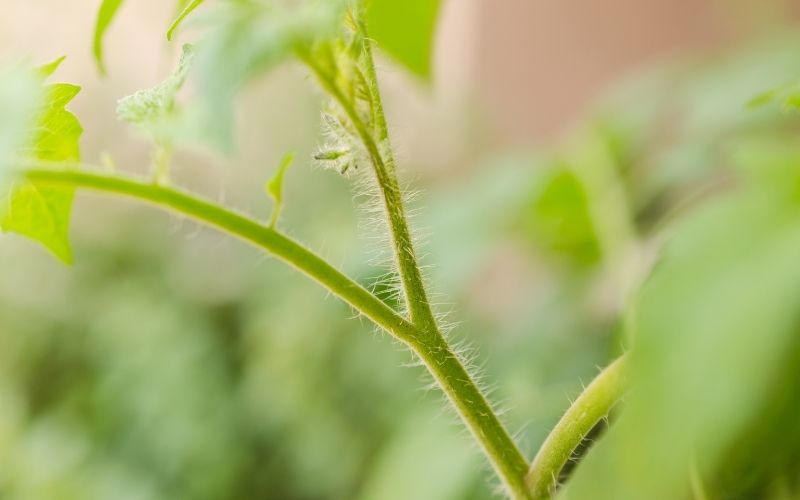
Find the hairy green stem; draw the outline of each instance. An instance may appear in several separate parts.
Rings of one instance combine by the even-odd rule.
[[[312,57],[300,53],[301,58],[315,74],[323,87],[343,110],[363,145],[370,159],[384,206],[392,239],[394,253],[411,322],[418,328],[418,335],[410,343],[413,350],[422,360],[459,415],[482,448],[492,466],[503,482],[507,492],[514,499],[529,499],[524,477],[528,466],[527,461],[458,357],[452,350],[438,328],[424,285],[410,233],[389,139],[388,128],[384,112],[371,49],[361,13],[356,18],[358,33],[365,39],[363,59],[365,77],[372,112],[369,124],[361,117],[354,104],[340,88],[335,78],[318,65]]]
[[[526,480],[533,499],[542,500],[551,498],[557,486],[558,476],[566,463],[585,437],[600,420],[605,417],[622,396],[624,392],[626,357],[622,356],[605,368],[589,385],[570,407],[546,439],[530,467]]]
[[[71,169],[65,170],[35,168],[23,171],[20,175],[37,184],[63,185],[84,188],[131,197],[170,209],[216,228],[250,243],[283,260],[320,283],[332,293],[374,322],[378,326],[405,342],[417,335],[416,328],[366,289],[343,274],[320,257],[296,242],[272,228],[213,203],[166,186],[123,177],[118,174],[96,173]]]
[[[344,112],[363,145],[370,159],[384,206],[403,292],[411,322],[418,328],[418,336],[410,341],[411,348],[422,360],[459,415],[482,448],[492,466],[503,482],[507,492],[514,499],[530,499],[524,478],[527,467],[527,461],[458,357],[451,349],[438,327],[426,292],[409,228],[401,190],[398,180],[372,52],[361,9],[356,10],[354,17],[358,36],[364,39],[363,70],[371,112],[368,122],[360,115],[354,103],[340,87],[335,76],[330,74],[308,54],[299,53],[300,57],[317,77],[324,90],[329,93]]]
[[[386,214],[399,275],[402,283],[402,291],[412,322],[423,330],[433,332],[438,330],[426,291],[418,263],[408,223],[388,134],[388,130],[369,43],[365,40],[365,71],[372,111],[373,129],[364,122],[350,98],[340,88],[334,76],[330,74],[323,68],[308,54],[301,52],[297,55],[315,74],[324,90],[331,96],[342,109],[354,128],[370,159]],[[358,28],[366,40],[366,33],[362,23]]]
[[[530,497],[524,478],[529,464],[509,435],[483,394],[474,382],[461,361],[441,335],[431,335],[422,341],[415,339],[411,341],[411,347],[422,360],[459,415],[480,445],[493,468],[502,481],[509,496],[514,499],[529,499]]]
[[[399,267],[404,285],[408,307],[413,323],[424,329],[438,330],[417,262],[413,243],[408,226],[400,188],[397,177],[394,157],[389,138],[388,125],[385,115],[371,47],[364,19],[363,11],[357,17],[358,28],[365,41],[364,46],[364,69],[373,113],[374,125],[378,144],[383,146],[383,152],[376,148],[377,155],[373,160],[383,194],[392,232]],[[372,136],[368,134],[361,139],[369,140]]]

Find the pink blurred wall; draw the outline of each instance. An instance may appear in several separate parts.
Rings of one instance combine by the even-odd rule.
[[[514,141],[539,141],[550,139],[571,123],[604,88],[616,79],[640,66],[674,56],[689,55],[718,49],[786,21],[791,10],[797,15],[799,0],[447,0],[439,59],[441,74],[446,80],[466,82],[482,103],[484,112],[501,137]],[[467,56],[452,56],[460,44]],[[454,57],[460,60],[454,63],[448,62]]]

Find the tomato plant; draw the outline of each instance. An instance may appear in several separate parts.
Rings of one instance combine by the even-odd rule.
[[[119,100],[117,116],[143,133],[153,145],[150,177],[137,177],[83,161],[78,151],[83,126],[67,107],[81,88],[67,83],[52,83],[63,58],[39,67],[13,66],[0,75],[0,169],[3,197],[2,228],[37,241],[66,264],[82,258],[71,249],[69,228],[75,192],[89,190],[151,204],[250,244],[307,276],[410,351],[476,441],[508,498],[674,499],[679,498],[793,498],[800,493],[800,433],[796,432],[799,346],[797,330],[800,230],[800,158],[793,114],[800,106],[800,91],[792,83],[757,95],[725,110],[722,119],[703,128],[709,139],[678,140],[690,148],[681,161],[699,163],[719,152],[727,169],[712,176],[724,186],[687,197],[685,185],[704,185],[696,174],[666,180],[634,165],[674,162],[675,155],[636,160],[638,135],[659,118],[624,115],[589,125],[556,155],[524,214],[534,240],[572,261],[577,269],[593,266],[612,276],[610,289],[618,308],[620,356],[608,363],[564,412],[535,453],[528,457],[505,424],[465,353],[455,346],[431,298],[408,215],[408,203],[392,143],[373,52],[380,49],[422,81],[431,75],[431,48],[439,1],[340,0],[182,2],[165,35],[172,40],[187,22],[196,22],[198,38],[183,47],[173,72],[159,84]],[[234,103],[242,89],[260,75],[289,60],[301,66],[324,96],[321,145],[309,161],[353,181],[388,240],[391,258],[387,273],[368,287],[293,238],[283,227],[284,180],[299,157],[288,152],[264,187],[274,206],[267,222],[175,186],[170,176],[175,151],[196,143],[228,153],[235,144]],[[103,39],[124,6],[123,0],[103,0],[97,15],[92,48],[99,73],[113,72]],[[690,84],[681,99],[690,107],[694,102]],[[646,87],[642,91],[653,97],[659,90]],[[696,134],[689,124],[681,133]],[[581,458],[572,472],[571,458]],[[194,92],[184,99],[187,84]]]

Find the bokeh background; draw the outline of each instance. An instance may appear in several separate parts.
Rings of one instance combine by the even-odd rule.
[[[413,202],[431,289],[453,328],[453,340],[470,347],[504,417],[530,455],[583,384],[621,350],[622,305],[652,262],[660,228],[684,206],[725,184],[727,139],[754,130],[796,130],[799,119],[769,110],[746,110],[750,97],[800,76],[797,2],[761,0],[447,0],[438,29],[433,82],[420,82],[387,59],[380,60],[380,75],[404,178],[422,193]],[[374,330],[314,284],[252,248],[178,218],[128,202],[80,194],[73,222],[76,265],[67,269],[40,248],[11,234],[0,239],[0,499],[480,499],[493,497],[491,476],[479,451],[427,381],[406,350]],[[314,168],[309,160],[319,138],[320,96],[300,67],[288,64],[250,85],[238,102],[237,148],[230,158],[207,151],[180,151],[175,163],[174,182],[266,220],[271,205],[262,188],[287,150],[297,152],[298,164],[289,172],[283,226],[366,285],[384,272],[370,263],[370,250],[379,244],[365,231],[347,178]],[[89,53],[97,0],[0,0],[0,60],[48,61],[67,54],[58,78],[84,86],[71,107],[84,124],[82,157],[93,164],[111,157],[120,169],[145,173],[150,160],[149,143],[115,119],[118,98],[161,81],[175,63],[178,44],[167,44],[162,34],[172,15],[172,3],[147,0],[126,3],[107,38],[108,78],[99,78]]]

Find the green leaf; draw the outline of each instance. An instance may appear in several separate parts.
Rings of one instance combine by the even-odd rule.
[[[28,156],[40,160],[56,162],[76,162],[80,160],[79,143],[79,138],[83,130],[77,118],[64,107],[79,93],[81,87],[71,84],[59,83],[46,86],[45,91],[44,107],[36,126],[36,137]]]
[[[282,207],[283,197],[283,183],[286,172],[293,162],[294,158],[294,153],[288,153],[282,160],[274,176],[266,185],[266,192],[274,200],[274,206],[269,227],[275,227],[278,221]]]
[[[207,19],[211,20],[207,34],[197,45],[197,71],[202,109],[193,121],[206,127],[200,133],[205,141],[211,141],[220,148],[227,151],[232,150],[233,101],[239,90],[248,82],[263,72],[282,62],[299,50],[310,47],[314,42],[335,37],[339,32],[347,4],[347,0],[309,0],[293,3],[289,6],[278,2],[258,2],[250,0],[223,2]]]
[[[787,94],[784,98],[784,102],[783,103],[784,109],[794,111],[800,111],[800,85],[795,85]]]
[[[103,45],[105,34],[122,4],[124,0],[103,0],[98,10],[93,40],[93,51],[94,57],[98,70],[102,75],[106,75],[106,68],[104,62],[104,52]]]
[[[7,232],[14,232],[38,241],[65,263],[71,263],[72,255],[68,234],[70,213],[74,197],[74,188],[41,186],[25,181],[15,183],[3,202],[4,209],[0,217],[0,227]],[[30,140],[29,146],[21,149],[16,156],[18,158],[51,162],[74,163],[80,160],[79,141],[83,129],[76,117],[65,108],[81,88],[68,84],[60,83],[43,86],[44,97],[42,106],[38,109],[34,126],[29,132]],[[39,68],[40,76],[54,72],[61,60]]]
[[[375,40],[380,48],[415,74],[426,79],[430,78],[432,51],[440,5],[440,0],[373,0],[368,3],[367,22],[370,37]]]
[[[634,342],[631,360],[631,380],[636,381],[620,418],[579,467],[563,496],[568,499],[617,500],[686,498],[690,487],[690,468],[696,459],[705,481],[713,485],[726,465],[731,452],[766,437],[776,443],[785,437],[762,418],[771,402],[771,395],[798,384],[797,377],[786,379],[787,368],[797,361],[797,318],[800,311],[800,268],[797,264],[797,250],[800,246],[800,205],[796,191],[778,189],[772,184],[755,184],[706,207],[678,228],[663,258],[639,296],[632,319]],[[796,456],[800,451],[796,439],[788,452]],[[796,407],[785,407],[786,412],[796,412]],[[742,498],[765,498],[761,494]]]
[[[168,30],[166,35],[168,40],[172,40],[174,33],[186,17],[187,17],[198,7],[202,4],[204,0],[192,0],[182,8],[180,12],[176,18],[171,24]],[[181,2],[182,4],[186,2]]]
[[[25,182],[15,186],[5,209],[5,213],[0,221],[0,227],[6,232],[14,232],[39,242],[66,264],[70,264],[72,260],[72,253],[68,235],[70,214],[74,197],[74,190],[61,188],[41,187],[29,182]]]
[[[120,100],[117,107],[117,113],[120,120],[137,125],[153,134],[157,139],[169,135],[170,126],[176,111],[176,97],[185,82],[194,54],[192,46],[187,44],[183,46],[183,50],[177,67],[167,79],[152,88],[141,90]]]
[[[60,66],[66,58],[66,56],[62,56],[49,63],[43,65],[37,68],[38,73],[40,74],[42,78],[47,78],[51,76]]]
[[[525,208],[522,215],[522,225],[530,234],[536,245],[543,247],[554,255],[568,257],[578,264],[588,265],[596,262],[600,256],[600,250],[594,226],[588,209],[589,201],[586,192],[577,178],[567,165],[557,165],[543,181],[530,201]]]
[[[757,108],[776,103],[781,107],[783,111],[800,111],[800,83],[792,83],[773,89],[761,93],[753,97],[748,103],[748,107],[753,108]]]
[[[772,89],[758,94],[750,99],[746,105],[750,108],[757,108],[765,106],[774,102],[780,92],[776,89]]]

